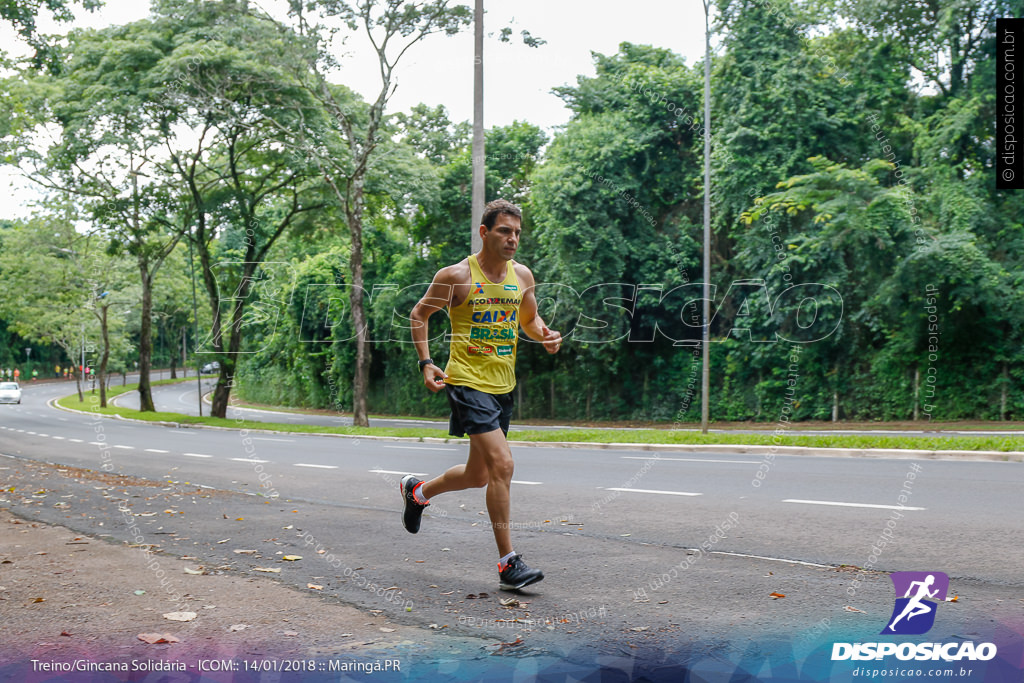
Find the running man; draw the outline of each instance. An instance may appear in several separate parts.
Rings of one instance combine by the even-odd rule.
[[[561,334],[547,327],[538,314],[533,275],[527,267],[513,260],[521,235],[521,210],[513,204],[499,199],[486,204],[479,228],[482,244],[481,251],[438,271],[424,296],[411,311],[412,335],[425,385],[433,393],[445,388],[451,409],[450,432],[455,437],[469,436],[470,446],[467,463],[454,466],[438,477],[425,482],[409,474],[400,481],[404,505],[403,524],[409,533],[418,533],[423,510],[432,497],[443,493],[487,486],[486,503],[499,555],[499,586],[505,590],[516,590],[544,579],[543,571],[529,568],[512,547],[510,531],[510,487],[514,465],[506,438],[512,413],[518,328],[553,354],[561,348]],[[447,307],[452,327],[449,361],[444,372],[430,359],[427,324],[431,315]]]
[[[893,631],[896,624],[905,617],[908,621],[915,616],[929,613],[933,608],[923,602],[924,597],[934,597],[939,591],[938,587],[933,591],[928,590],[935,582],[935,576],[929,574],[924,581],[911,582],[904,597],[910,599],[901,614],[895,618],[888,627],[888,630]],[[917,593],[911,597],[916,585]]]

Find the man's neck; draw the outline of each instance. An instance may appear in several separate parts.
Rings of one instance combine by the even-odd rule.
[[[501,282],[507,275],[506,265],[510,262],[500,257],[488,255],[483,249],[475,254],[479,267],[491,282]],[[492,279],[491,274],[498,276]]]

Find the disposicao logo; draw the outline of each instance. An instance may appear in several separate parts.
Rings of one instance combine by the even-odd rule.
[[[929,631],[934,624],[938,602],[945,602],[949,586],[949,577],[943,572],[894,572],[890,576],[894,586],[896,596],[894,608],[881,635],[920,635]],[[893,655],[899,660],[942,661],[985,661],[993,659],[997,653],[997,647],[992,643],[975,644],[971,641],[961,642],[937,643],[933,642],[909,643],[876,642],[862,643],[833,643],[832,661],[849,660],[880,660]]]
[[[895,605],[887,626],[880,634],[917,635],[924,634],[934,626],[937,603],[946,601],[949,584],[948,576],[941,572],[895,572],[890,575],[896,592]]]

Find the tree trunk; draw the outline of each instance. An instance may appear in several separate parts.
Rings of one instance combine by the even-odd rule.
[[[550,406],[550,410],[549,417],[553,418],[555,415],[555,380],[553,374],[549,379]]]
[[[170,379],[177,379],[176,368],[176,363],[177,349],[174,340],[177,335],[170,337],[170,343],[169,341],[171,347],[169,356],[170,358]]]
[[[110,348],[108,324],[108,310],[109,306],[101,306],[100,311],[101,335],[103,346],[99,369],[100,395],[100,407],[103,408],[107,407],[106,395],[107,393],[107,368],[110,352]]]
[[[1000,420],[1003,421],[1007,420],[1007,389],[1009,381],[1008,370],[1007,364],[1004,361],[1003,368],[1003,380],[1001,384],[1000,399]]]
[[[149,264],[144,258],[140,258],[139,264],[142,286],[142,304],[139,349],[139,382],[138,387],[140,412],[151,412],[155,410],[151,389],[150,376],[152,361],[152,331],[151,327],[152,305],[152,282],[149,270]]]
[[[523,381],[518,381],[516,387],[516,417],[517,421],[522,421],[522,405],[523,401],[522,394],[522,387]]]
[[[226,418],[226,411],[229,404],[230,391],[233,385],[234,362],[221,361],[217,384],[215,386],[211,400],[211,404],[210,415],[214,417]]]
[[[366,397],[368,391],[370,358],[369,333],[364,306],[362,225],[361,220],[363,205],[363,180],[361,176],[352,181],[352,196],[347,214],[351,236],[350,268],[353,286],[350,290],[350,301],[356,334],[357,351],[356,356],[356,365],[353,383],[353,426],[369,427]]]
[[[913,413],[913,421],[919,421],[919,400],[920,378],[919,368],[915,368],[914,377],[914,390]]]

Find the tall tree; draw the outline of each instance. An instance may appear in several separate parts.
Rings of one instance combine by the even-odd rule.
[[[167,138],[167,172],[176,176],[184,191],[178,197],[179,215],[196,250],[212,316],[208,348],[220,362],[219,377],[213,393],[211,415],[225,417],[238,361],[253,317],[264,315],[257,305],[260,296],[285,286],[288,276],[265,264],[269,251],[281,236],[304,217],[325,206],[319,187],[310,180],[315,168],[291,141],[315,105],[291,73],[291,63],[301,59],[293,44],[302,44],[301,38],[235,2],[192,3],[181,0],[163,0],[154,6],[159,18],[171,33],[166,55],[153,73],[165,79],[165,126],[169,128],[177,121],[195,132],[189,141]]]
[[[0,246],[0,309],[12,329],[26,339],[59,345],[74,368],[81,365],[81,355],[87,351],[90,358],[99,353],[100,367],[101,405],[105,405],[105,364],[113,347],[123,347],[124,315],[128,299],[134,295],[127,283],[126,266],[130,265],[105,253],[103,238],[95,234],[80,234],[74,229],[73,213],[63,207],[56,213],[43,213],[4,232]],[[82,373],[75,371],[80,400],[84,400],[82,393]]]
[[[141,285],[139,357],[139,380],[140,410],[154,411],[150,382],[152,355],[152,287],[155,274],[182,235],[181,227],[168,217],[167,175],[161,172],[158,155],[167,135],[173,135],[166,126],[166,116],[159,103],[159,87],[155,88],[148,75],[159,59],[163,35],[148,21],[96,31],[74,31],[69,35],[68,58],[61,72],[51,77],[25,71],[16,85],[33,112],[35,126],[23,125],[19,151],[26,174],[47,189],[78,196],[84,210],[109,238],[112,247],[133,256]],[[61,138],[46,141],[43,155],[34,152],[50,120],[60,126]]]
[[[370,361],[370,344],[365,306],[363,236],[367,174],[380,159],[381,127],[388,102],[394,92],[394,72],[404,55],[428,36],[440,33],[452,36],[470,24],[471,12],[465,5],[452,5],[446,0],[431,0],[416,4],[376,0],[354,3],[326,0],[315,2],[290,0],[291,9],[302,34],[313,40],[315,49],[309,53],[305,65],[306,87],[328,115],[330,127],[309,129],[309,149],[323,169],[324,177],[342,207],[351,239],[349,266],[351,275],[350,304],[356,331],[356,359],[353,386],[353,419],[356,426],[368,426],[367,401]],[[351,31],[366,34],[379,63],[380,83],[376,98],[366,107],[353,107],[346,90],[332,85],[329,78],[338,66],[330,52],[331,41],[340,20]],[[338,155],[339,147],[348,153]]]

